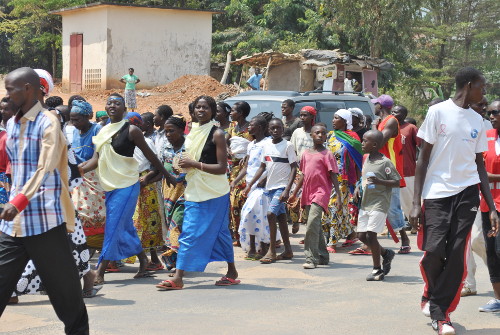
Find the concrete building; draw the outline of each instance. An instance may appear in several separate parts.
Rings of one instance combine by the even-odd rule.
[[[265,88],[271,90],[310,91],[320,89],[327,91],[344,91],[344,80],[347,72],[351,72],[353,76],[362,86],[362,91],[367,94],[378,95],[378,72],[391,69],[393,65],[386,60],[352,55],[336,50],[316,50],[306,49],[294,54],[281,53],[270,50],[265,52],[243,57],[232,62],[231,64],[264,68],[268,68]]]
[[[128,68],[132,67],[141,81],[137,88],[149,88],[167,83],[183,75],[191,74],[206,75],[210,73],[211,36],[212,32],[212,15],[218,13],[213,11],[172,8],[157,6],[148,6],[100,2],[58,10],[51,13],[62,16],[62,51],[63,67],[62,82],[64,90],[71,92],[93,89],[112,89],[125,87],[118,80],[128,72]]]

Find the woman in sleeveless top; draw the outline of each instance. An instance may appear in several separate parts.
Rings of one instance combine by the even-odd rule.
[[[125,119],[126,109],[123,97],[115,92],[107,99],[106,110],[112,122],[102,128],[98,135],[92,138],[96,148],[94,155],[90,160],[79,165],[84,174],[97,168],[100,183],[105,192],[106,212],[106,221],[103,247],[99,258],[97,284],[104,283],[104,274],[109,262],[124,259],[134,255],[138,256],[140,263],[140,268],[134,278],[139,278],[151,276],[147,269],[148,259],[143,249],[136,230],[133,225],[132,217],[136,206],[140,188],[138,168],[138,164],[133,156],[136,145],[143,152],[145,157],[151,162],[153,166],[163,174],[168,182],[175,184],[175,180],[165,169],[157,157],[145,141],[142,131]]]
[[[214,284],[221,286],[227,286],[239,284],[238,275],[235,266],[231,234],[228,227],[229,219],[229,184],[226,176],[227,160],[227,152],[224,132],[215,126],[214,118],[217,110],[216,102],[212,97],[202,96],[196,99],[194,103],[195,112],[198,122],[193,124],[191,131],[185,141],[186,155],[180,160],[179,165],[183,169],[187,169],[186,179],[184,220],[181,234],[179,238],[179,247],[175,274],[171,280],[166,280],[156,285],[158,289],[167,290],[182,289],[184,285],[183,278],[185,271],[203,272],[209,262],[218,261],[226,261],[228,265],[227,274]]]

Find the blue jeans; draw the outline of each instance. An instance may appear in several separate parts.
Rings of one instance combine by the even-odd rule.
[[[271,213],[277,216],[281,214],[286,214],[286,210],[285,203],[281,202],[279,199],[284,190],[284,188],[280,188],[276,189],[270,190],[265,193],[269,200],[268,214],[269,213]]]
[[[391,201],[388,213],[387,214],[387,218],[393,229],[393,230],[397,232],[405,227],[405,222],[403,214],[400,203],[400,187],[396,187],[392,189]]]

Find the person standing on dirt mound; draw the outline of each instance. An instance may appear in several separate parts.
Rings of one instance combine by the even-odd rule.
[[[126,108],[133,112],[134,112],[137,107],[136,98],[136,85],[141,81],[134,73],[134,68],[128,68],[128,74],[123,76],[119,81],[126,84],[125,89],[125,102]]]

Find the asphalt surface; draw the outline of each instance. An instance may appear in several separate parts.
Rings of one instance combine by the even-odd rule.
[[[395,256],[391,272],[383,282],[368,282],[364,279],[371,270],[371,256],[353,256],[346,253],[353,248],[338,248],[340,252],[331,255],[331,264],[311,270],[303,269],[304,256],[299,242],[305,229],[301,226],[301,231],[291,239],[295,256],[292,261],[282,261],[268,265],[262,265],[257,261],[246,261],[240,248],[236,248],[236,262],[242,284],[229,287],[217,287],[213,285],[225,272],[225,263],[211,263],[205,273],[190,273],[185,279],[185,288],[180,291],[158,291],[153,284],[167,278],[166,271],[158,271],[155,278],[132,279],[138,265],[128,265],[119,273],[106,274],[106,284],[97,297],[86,300],[90,321],[91,335],[124,334],[138,335],[149,334],[349,334],[435,334],[430,325],[430,319],[423,316],[420,311],[419,303],[423,285],[418,264],[423,252],[416,249],[415,235],[410,236],[413,248],[412,254]],[[0,320],[0,334],[27,335],[63,334],[63,325],[58,320],[46,296],[22,296],[18,305],[8,306]],[[476,275],[478,295],[463,298],[452,318],[457,334],[500,335],[500,313],[478,313],[478,307],[484,305],[493,295],[486,267],[476,255],[478,266]],[[398,246],[385,237],[381,237],[381,244],[397,251]]]

